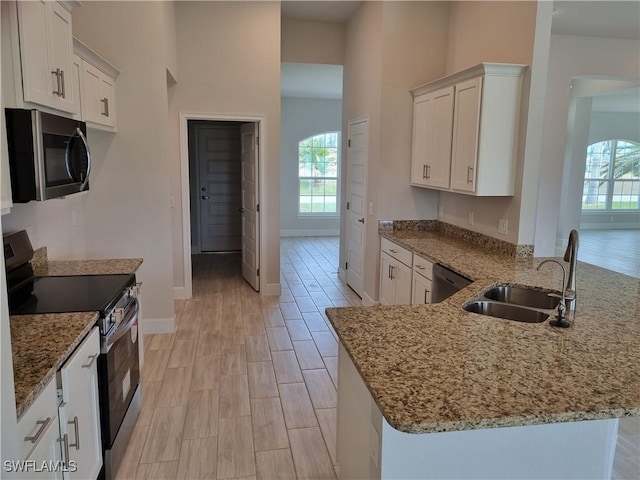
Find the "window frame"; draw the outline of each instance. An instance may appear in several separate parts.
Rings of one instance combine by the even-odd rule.
[[[639,179],[629,178],[615,178],[616,162],[617,158],[616,153],[618,149],[618,143],[621,142],[627,143],[640,148],[640,143],[630,140],[616,138],[612,139],[611,138],[591,143],[587,146],[587,151],[593,145],[608,142],[612,143],[608,159],[609,165],[607,176],[602,178],[587,178],[587,164],[585,158],[585,165],[582,185],[581,214],[592,215],[607,213],[613,214],[620,213],[631,213],[640,211],[640,199],[639,199],[637,208],[613,208],[616,182],[621,183],[630,183],[640,181]],[[589,183],[606,183],[605,208],[584,208],[585,186]],[[597,193],[595,194],[599,197],[603,194]]]
[[[341,150],[342,132],[338,130],[331,130],[318,133],[308,136],[298,141],[297,156],[297,164],[298,168],[297,181],[297,216],[301,218],[340,218],[340,186]],[[320,177],[308,176],[300,176],[300,144],[305,141],[318,137],[323,136],[328,134],[337,134],[336,149],[336,176],[324,176]],[[336,180],[336,212],[300,212],[301,184],[301,180]],[[322,197],[326,198],[327,194]]]

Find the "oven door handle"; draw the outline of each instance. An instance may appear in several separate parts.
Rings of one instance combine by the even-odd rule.
[[[89,180],[92,164],[91,154],[87,140],[81,129],[77,127],[76,131],[83,143],[85,148],[86,153],[87,165],[86,176],[83,182],[80,187],[80,191],[84,191],[85,188]]]
[[[107,338],[106,345],[107,350],[116,342],[131,330],[131,329],[138,320],[139,312],[140,308],[138,299],[137,298],[133,300],[134,304],[133,311],[130,311],[120,327],[116,331],[113,335]]]

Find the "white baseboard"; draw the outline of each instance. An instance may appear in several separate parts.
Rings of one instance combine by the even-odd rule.
[[[325,236],[340,236],[340,229],[292,229],[290,230],[280,230],[280,237],[288,237]]]
[[[187,291],[186,287],[182,286],[183,287],[174,287],[173,290],[173,298],[176,299],[188,299],[192,296],[188,294]]]
[[[142,322],[142,328],[143,334],[171,333],[175,331],[175,316],[168,318],[143,318],[141,324]]]
[[[346,283],[347,279],[347,274],[346,269],[340,267],[338,271],[338,275],[340,280],[345,283]]]
[[[266,295],[281,295],[281,291],[282,291],[280,283],[275,283],[271,284],[266,284],[265,288],[260,292],[261,294]]]
[[[365,292],[364,292],[362,297],[362,301],[365,306],[374,306],[379,305],[379,302],[373,299]]]

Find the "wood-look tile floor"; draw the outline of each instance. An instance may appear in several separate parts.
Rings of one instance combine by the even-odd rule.
[[[337,339],[323,311],[328,306],[361,305],[360,298],[338,279],[338,237],[308,239],[286,238],[281,243],[281,274],[282,294],[278,296],[260,296],[240,277],[240,254],[194,255],[193,260],[193,299],[176,301],[176,333],[145,336],[145,362],[142,373],[143,407],[118,478],[129,479],[221,479],[244,478],[267,479],[336,479],[336,431]]]
[[[640,278],[640,229],[629,229],[627,230],[583,230],[579,232],[580,245],[578,251],[578,260],[628,275]],[[565,254],[563,249],[559,254]]]

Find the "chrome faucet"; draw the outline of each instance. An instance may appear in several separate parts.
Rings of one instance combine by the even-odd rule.
[[[574,229],[570,231],[567,247],[564,256],[564,261],[569,262],[569,273],[567,282],[564,288],[566,297],[568,301],[567,307],[571,312],[575,311],[576,305],[576,271],[578,247],[579,246],[578,231]]]
[[[560,301],[558,305],[558,312],[555,320],[550,321],[550,325],[558,327],[566,328],[571,325],[566,318],[566,304],[567,300],[573,299],[573,293],[565,288],[566,282],[566,268],[559,262],[552,259],[548,259],[541,262],[538,266],[536,270],[540,270],[541,266],[547,263],[555,263],[561,267],[563,275],[561,290],[561,296],[554,293],[549,293],[548,296],[560,298]]]

